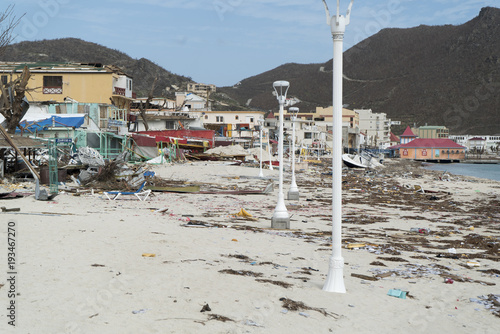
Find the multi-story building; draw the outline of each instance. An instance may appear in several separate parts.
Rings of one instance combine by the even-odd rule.
[[[215,130],[220,135],[225,137],[240,138],[250,138],[254,137],[254,131],[257,131],[259,124],[259,119],[264,120],[264,116],[265,112],[259,111],[203,111],[202,116],[203,126],[207,129]]]
[[[368,146],[382,148],[387,148],[390,144],[391,120],[386,117],[388,116],[384,113],[373,113],[371,109],[355,109],[354,111],[359,114],[359,129],[366,134],[366,145]]]
[[[432,139],[437,139],[448,138],[449,134],[449,129],[444,126],[429,126],[425,125],[427,126],[421,126],[418,128],[413,130],[413,131],[419,138]]]
[[[212,84],[194,83],[188,83],[187,86],[187,92],[190,92],[201,96],[206,97],[211,93],[215,93],[216,91],[216,85]]]
[[[186,92],[175,92],[176,100],[176,105],[178,110],[193,111],[205,111],[210,110],[210,106],[208,105],[206,99],[195,94]]]
[[[450,135],[449,138],[459,144],[465,146],[469,150],[473,148],[477,144],[475,138],[479,138],[484,140],[481,142],[481,146],[488,150],[492,150],[490,149],[500,146],[500,135]]]
[[[24,67],[27,66],[31,74],[28,86],[29,92],[26,96],[30,102],[43,102],[48,101],[62,103],[69,101],[73,102],[107,104],[111,104],[120,109],[130,110],[130,103],[134,97],[133,90],[133,79],[116,66],[96,63],[42,63],[0,62],[0,77],[5,82],[10,74],[18,77],[22,72]]]

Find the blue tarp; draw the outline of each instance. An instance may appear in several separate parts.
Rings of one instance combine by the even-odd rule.
[[[51,115],[48,118],[35,121],[29,121],[31,122],[23,121],[19,125],[32,132],[46,130],[51,127],[70,127],[79,128],[84,122],[85,115],[79,116],[69,116],[63,117]],[[20,132],[19,128],[16,132]]]

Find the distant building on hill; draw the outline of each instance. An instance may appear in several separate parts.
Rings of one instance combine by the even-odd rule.
[[[212,84],[194,83],[188,83],[187,86],[187,92],[190,92],[200,96],[206,97],[210,94],[216,92],[216,85]]]

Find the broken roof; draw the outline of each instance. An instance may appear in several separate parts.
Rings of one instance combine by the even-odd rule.
[[[44,141],[37,140],[30,138],[17,135],[10,135],[10,138],[18,148],[31,148],[38,147],[46,145]],[[8,149],[12,148],[11,146],[4,137],[5,136],[0,135],[0,149]]]
[[[113,73],[126,76],[132,78],[131,76],[127,74],[120,68],[114,65],[104,65],[100,63],[83,63],[61,62],[0,62],[0,72],[21,72],[26,65],[31,72],[81,72],[92,72]]]

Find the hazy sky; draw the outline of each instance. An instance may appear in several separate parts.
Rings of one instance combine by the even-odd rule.
[[[195,81],[215,84],[219,86],[232,85],[245,78],[265,72],[285,63],[320,63],[332,58],[332,39],[321,0],[94,0],[14,0],[16,15],[26,13],[16,31],[18,35],[16,41],[75,37],[121,51],[134,58],[147,58],[174,73],[192,77]],[[384,28],[393,27],[404,28],[425,25],[461,24],[477,16],[481,8],[487,6],[500,7],[500,0],[355,0],[351,16],[351,23],[347,28],[344,45],[346,49]],[[345,14],[349,1],[341,0],[341,13]],[[332,15],[336,8],[336,1],[327,0]],[[2,1],[1,11],[7,7],[9,1]]]

